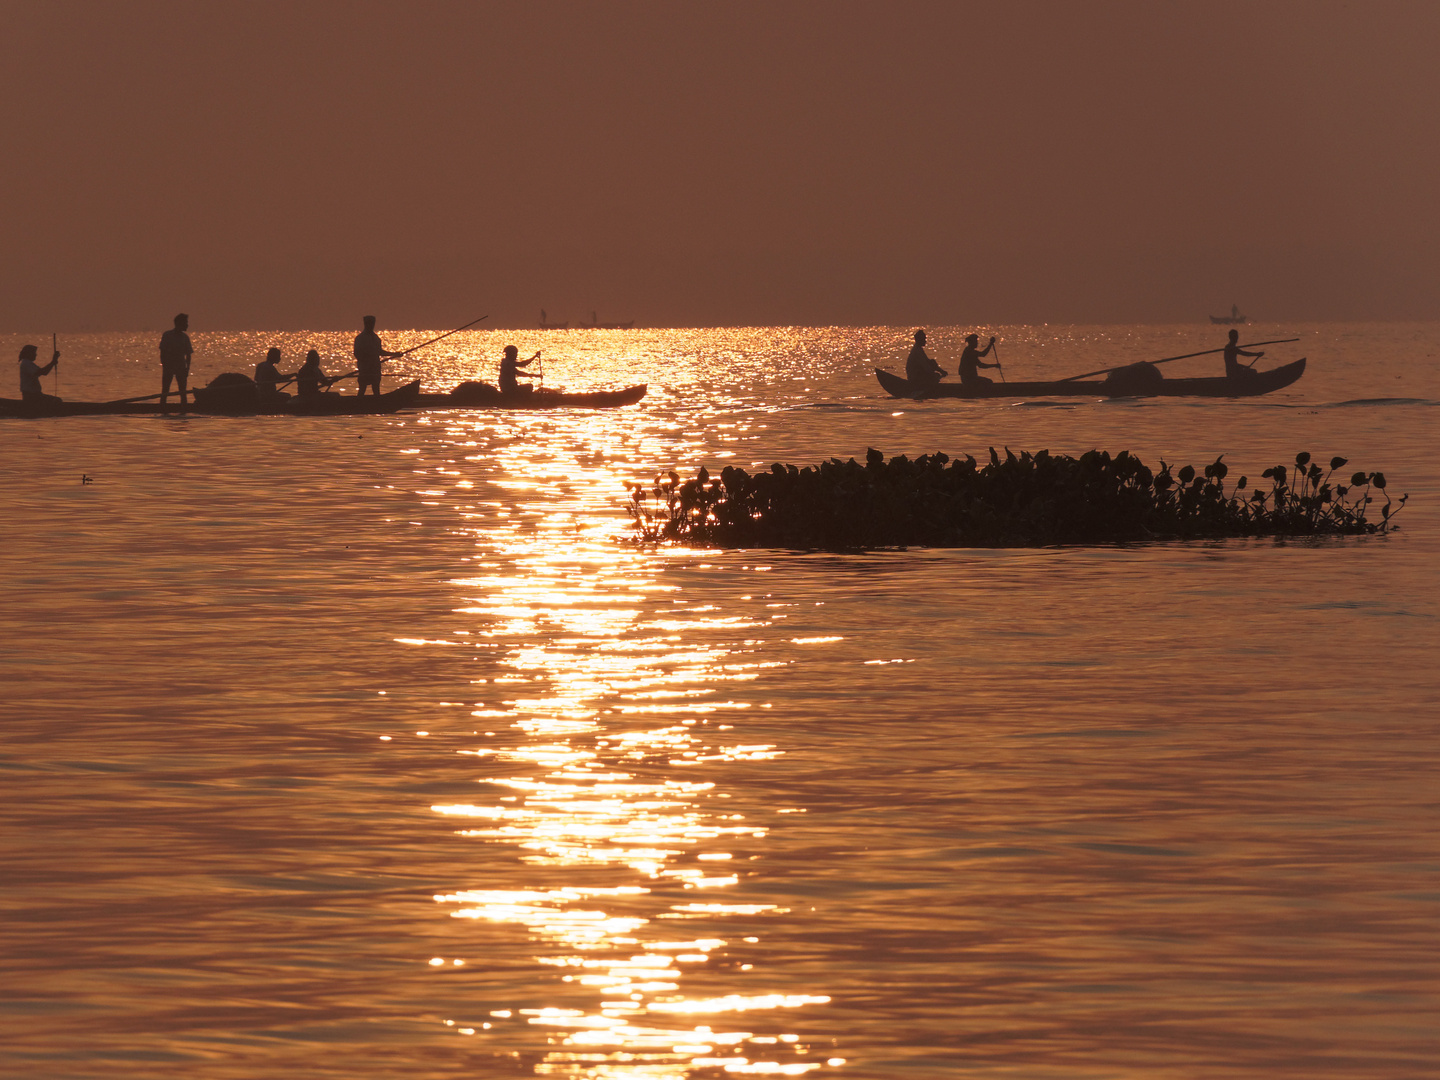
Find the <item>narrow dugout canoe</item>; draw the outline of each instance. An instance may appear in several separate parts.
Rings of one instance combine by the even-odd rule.
[[[1306,358],[1240,379],[1231,379],[1227,376],[1178,379],[1164,378],[1152,364],[1137,365],[1119,370],[1104,380],[1088,380],[996,383],[967,386],[956,383],[943,383],[920,395],[912,393],[907,380],[882,369],[874,370],[882,388],[892,396],[915,399],[956,398],[968,399],[1067,396],[1113,397],[1146,396],[1245,397],[1262,395],[1293,384],[1305,372]],[[1148,372],[1135,370],[1148,367]]]
[[[433,409],[493,409],[516,410],[589,409],[605,409],[623,407],[637,403],[647,394],[648,384],[635,385],[620,390],[571,393],[541,389],[528,393],[505,395],[489,383],[466,382],[445,394],[420,394],[415,407]]]
[[[0,416],[21,417],[52,417],[86,415],[206,415],[249,416],[261,415],[336,416],[389,414],[414,405],[419,396],[420,382],[414,381],[386,394],[363,397],[323,394],[313,398],[290,398],[284,401],[260,403],[252,393],[216,391],[199,388],[193,392],[195,399],[185,410],[175,403],[161,407],[158,402],[122,402],[44,401],[34,405],[15,399],[0,399]]]

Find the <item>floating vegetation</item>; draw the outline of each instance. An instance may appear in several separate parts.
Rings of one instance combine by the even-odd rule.
[[[1225,488],[1229,468],[1221,458],[1200,470],[1161,463],[1157,473],[1132,454],[1093,450],[1077,458],[1042,452],[1000,455],[992,448],[983,468],[972,456],[954,460],[943,454],[890,458],[871,448],[865,464],[835,459],[810,467],[779,464],[754,474],[728,466],[715,478],[703,466],[692,480],[671,471],[648,487],[634,484],[628,506],[640,541],[727,547],[765,547],[838,550],[895,547],[1037,546],[1219,537],[1349,535],[1386,533],[1409,496],[1391,500],[1383,473],[1354,472],[1343,483],[1333,479],[1348,461],[1336,456],[1325,470],[1305,453],[1261,473],[1269,488],[1252,487],[1244,475]],[[1367,517],[1383,494],[1378,523]]]

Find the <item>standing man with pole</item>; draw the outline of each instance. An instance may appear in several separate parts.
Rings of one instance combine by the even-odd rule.
[[[174,317],[174,328],[162,334],[159,346],[160,358],[162,366],[162,390],[159,402],[163,408],[167,403],[172,379],[177,383],[182,408],[186,407],[187,383],[193,352],[188,333],[188,314],[182,313]]]
[[[375,396],[380,396],[381,367],[383,358],[401,356],[401,353],[384,350],[378,334],[374,331],[375,316],[367,315],[363,317],[364,329],[354,340],[354,355],[357,363],[359,387],[358,396],[364,396],[367,385],[371,387]]]

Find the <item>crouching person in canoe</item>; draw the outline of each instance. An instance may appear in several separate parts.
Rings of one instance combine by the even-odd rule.
[[[979,374],[979,368],[1000,368],[1000,363],[986,363],[981,359],[994,349],[996,339],[993,335],[983,351],[978,349],[978,335],[973,333],[966,337],[966,345],[959,362],[959,373],[962,386],[993,385],[993,380]]]
[[[305,362],[295,376],[298,394],[301,399],[317,397],[322,393],[322,389],[327,390],[338,379],[327,377],[321,368],[318,350],[312,349],[307,352]]]
[[[923,329],[917,329],[914,333],[915,343],[907,357],[906,366],[906,378],[912,392],[918,395],[932,391],[947,372],[925,353],[926,334]]]
[[[270,348],[264,361],[256,365],[254,379],[261,403],[279,403],[289,399],[290,395],[280,390],[279,385],[283,377],[279,371],[279,363],[282,355],[280,348]]]
[[[19,354],[20,367],[19,371],[21,396],[26,404],[35,405],[60,402],[61,398],[43,393],[40,378],[55,369],[61,353],[55,351],[50,362],[43,366],[37,364],[38,347],[32,344],[24,345]]]
[[[518,347],[509,344],[505,348],[499,371],[499,388],[502,395],[511,396],[531,393],[534,386],[528,383],[522,385],[517,381],[522,378],[527,379],[535,377],[533,373],[518,370],[528,366],[537,358],[533,357],[524,361],[518,360]]]
[[[1238,345],[1239,331],[1231,328],[1228,335],[1228,343],[1224,350],[1224,363],[1226,376],[1233,380],[1242,380],[1254,377],[1258,374],[1251,365],[1242,365],[1238,358],[1242,356],[1257,359],[1264,356],[1264,351],[1251,352],[1241,349]]]

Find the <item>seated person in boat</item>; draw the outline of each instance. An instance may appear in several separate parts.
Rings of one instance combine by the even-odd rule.
[[[27,343],[19,353],[20,370],[19,368],[21,396],[26,403],[37,404],[45,402],[58,403],[62,399],[44,393],[41,386],[41,377],[49,373],[57,366],[60,353],[55,351],[51,361],[43,367],[37,364],[36,359],[38,352],[37,346]]]
[[[1224,349],[1224,360],[1226,376],[1232,379],[1241,379],[1255,376],[1257,373],[1252,366],[1240,364],[1238,360],[1240,356],[1251,357],[1257,359],[1264,355],[1264,351],[1250,352],[1241,349],[1238,345],[1239,330],[1231,329],[1228,335],[1229,340],[1227,345]]]
[[[280,374],[278,367],[281,356],[281,349],[272,347],[268,350],[265,360],[256,365],[254,379],[261,402],[271,402],[288,400],[290,395],[279,390],[280,379],[288,378]]]
[[[993,384],[993,380],[979,374],[979,368],[984,367],[1000,368],[999,363],[987,364],[981,358],[990,354],[994,347],[996,339],[993,335],[984,351],[978,350],[978,335],[972,333],[966,337],[966,345],[959,362],[959,373],[962,385],[969,386]]]
[[[947,373],[925,352],[926,332],[922,329],[917,329],[914,333],[914,345],[907,356],[906,365],[906,378],[913,390],[923,392],[934,388]]]
[[[531,373],[518,370],[534,362],[535,357],[522,361],[518,361],[518,347],[509,344],[504,351],[504,356],[500,365],[499,386],[501,394],[507,396],[532,392],[533,388],[531,384],[520,385],[517,379],[524,378],[529,379],[535,376]]]
[[[305,362],[295,376],[298,395],[302,398],[318,396],[321,392],[322,385],[327,390],[337,379],[327,377],[323,372],[320,365],[320,357],[317,350],[312,349],[307,352]]]

